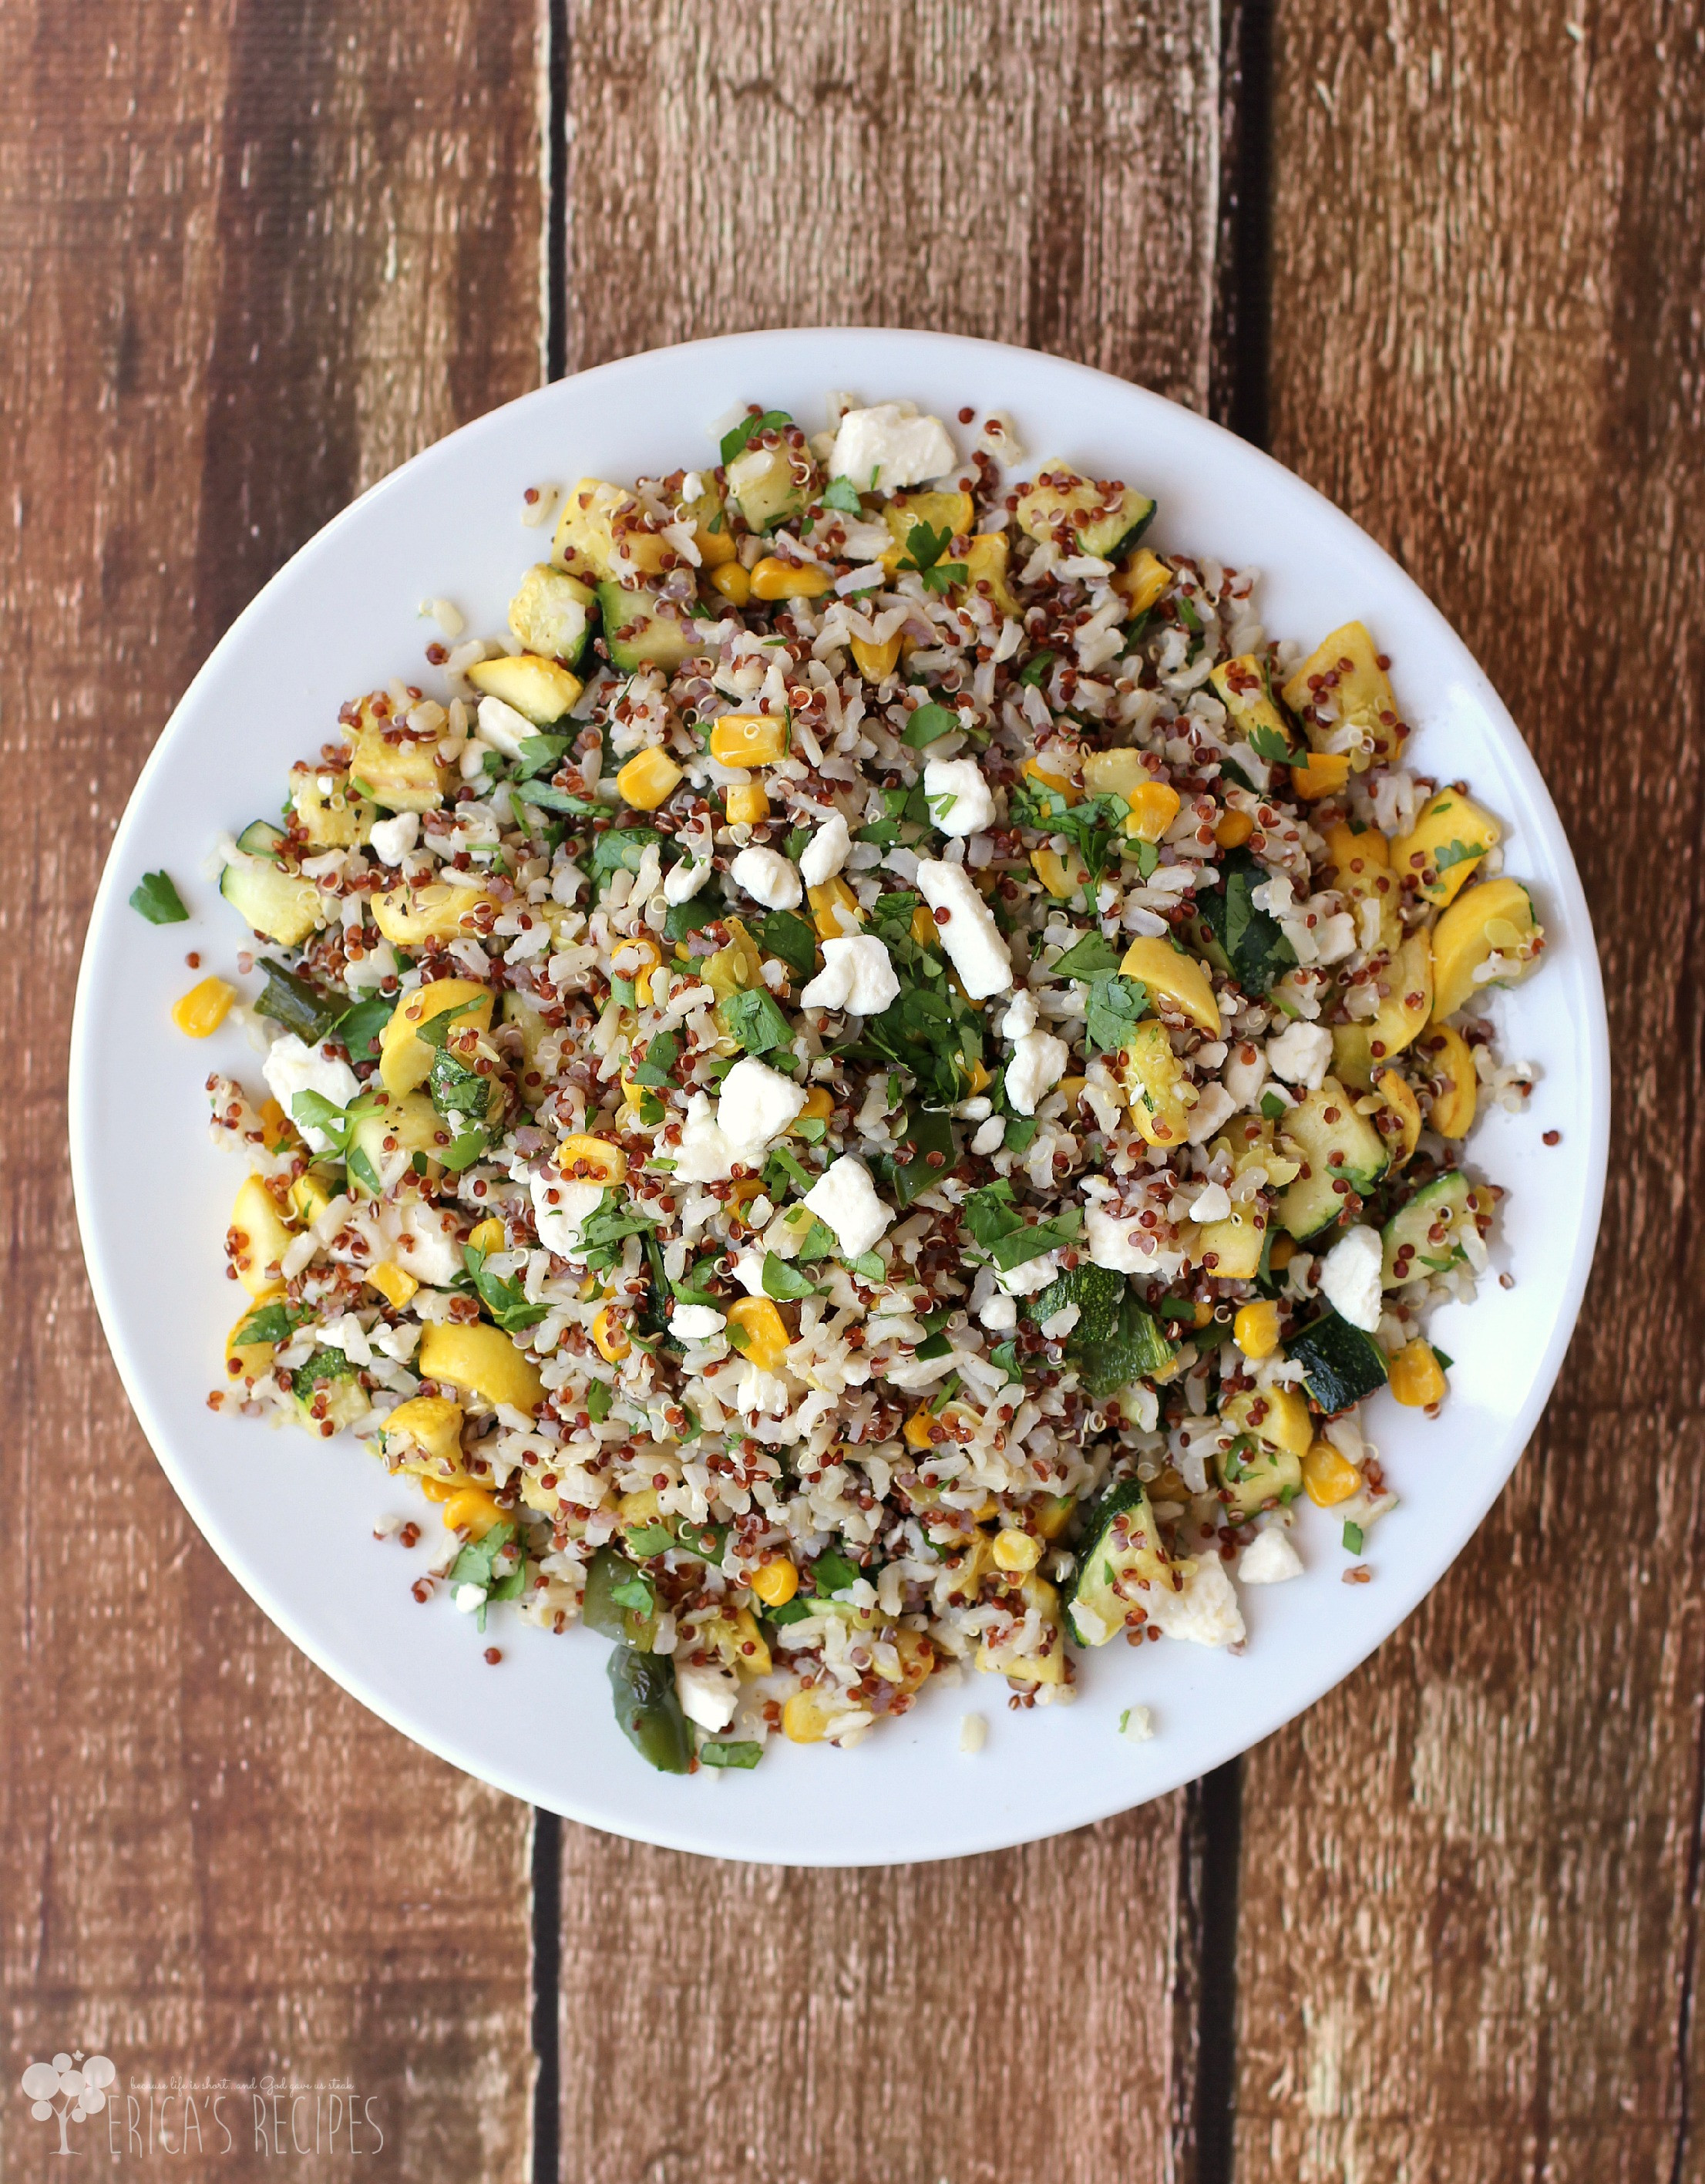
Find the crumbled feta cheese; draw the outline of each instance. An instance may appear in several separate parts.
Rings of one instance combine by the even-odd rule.
[[[683,1124],[681,1140],[676,1150],[675,1180],[679,1184],[727,1181],[737,1155],[712,1113],[709,1096],[701,1091],[692,1094]]]
[[[341,1110],[348,1107],[359,1095],[360,1087],[352,1069],[346,1063],[326,1056],[318,1047],[310,1048],[295,1034],[284,1034],[273,1041],[262,1064],[262,1072],[270,1091],[301,1134],[310,1151],[324,1153],[332,1150],[332,1141],[325,1133],[297,1117],[293,1102],[298,1095],[309,1090],[320,1095]]]
[[[670,1332],[678,1340],[684,1341],[702,1341],[712,1339],[722,1332],[725,1323],[724,1315],[711,1306],[682,1304],[674,1308],[669,1322]]]
[[[945,909],[949,914],[946,923],[937,921],[940,940],[970,999],[981,1000],[1011,989],[1013,981],[1010,956],[990,911],[963,866],[934,860],[919,860],[916,883],[931,910]]]
[[[1381,1293],[1382,1245],[1379,1234],[1369,1226],[1357,1225],[1347,1229],[1319,1264],[1319,1289],[1340,1317],[1357,1328],[1371,1334],[1379,1324],[1382,1307]]]
[[[716,1123],[738,1160],[747,1160],[752,1153],[763,1150],[800,1115],[806,1102],[806,1090],[781,1072],[748,1056],[736,1062],[722,1082]]]
[[[566,1181],[559,1174],[548,1173],[532,1178],[531,1191],[535,1213],[535,1226],[541,1244],[560,1257],[572,1257],[581,1250],[580,1234],[583,1222],[601,1203],[605,1186],[595,1183]]]
[[[538,733],[532,723],[523,714],[497,696],[488,695],[481,699],[477,710],[478,731],[484,740],[512,760],[521,756],[521,744]]]
[[[1028,988],[1020,988],[1003,1014],[997,1027],[1000,1036],[1006,1039],[1016,1041],[1034,1028],[1038,1019],[1037,1004]]]
[[[1151,1711],[1146,1705],[1134,1705],[1121,1713],[1118,1726],[1120,1736],[1128,1741],[1140,1743],[1152,1741],[1155,1736]]]
[[[398,1248],[396,1261],[418,1281],[427,1287],[446,1287],[465,1271],[460,1234],[450,1220],[415,1197],[406,1199],[393,1215],[388,1210],[382,1218],[387,1231],[393,1222]]]
[[[822,943],[825,968],[801,990],[800,1000],[803,1006],[840,1010],[867,1017],[889,1006],[901,989],[885,944],[874,934],[831,939]]]
[[[966,757],[956,759],[937,759],[926,761],[922,783],[934,827],[951,837],[966,837],[986,828],[995,815],[994,795],[976,760]]]
[[[959,457],[941,420],[918,413],[911,402],[894,402],[849,411],[840,421],[829,461],[831,475],[848,477],[860,491],[889,490],[912,486],[939,477],[955,467]]]
[[[1152,1273],[1156,1262],[1154,1255],[1142,1253],[1130,1238],[1134,1224],[1130,1216],[1112,1217],[1097,1202],[1086,1206],[1084,1238],[1091,1262],[1109,1271],[1128,1273]]]
[[[692,1720],[713,1735],[725,1729],[733,1719],[738,1704],[738,1685],[733,1674],[716,1664],[697,1665],[677,1656],[675,1662],[677,1689],[683,1711]]]
[[[395,866],[415,847],[420,834],[420,814],[410,810],[374,822],[369,839],[376,853],[386,865]]]
[[[999,1333],[1011,1332],[1017,1325],[1017,1303],[1014,1296],[998,1291],[989,1298],[978,1312],[978,1320],[986,1330]]]
[[[1315,930],[1318,963],[1327,965],[1336,963],[1354,952],[1357,944],[1354,916],[1348,911],[1340,911],[1323,918]]]
[[[712,875],[714,866],[709,856],[694,861],[689,857],[683,857],[670,867],[664,878],[663,890],[666,901],[671,905],[678,905],[694,898],[701,891]]]
[[[1024,1033],[1017,1040],[1004,1076],[1007,1104],[1019,1115],[1034,1116],[1038,1100],[1061,1080],[1069,1060],[1069,1048],[1064,1041],[1048,1033],[1032,1029]]]
[[[458,1611],[465,1614],[476,1613],[487,1600],[487,1591],[483,1586],[471,1583],[463,1583],[455,1587],[453,1596],[454,1607]]]
[[[1223,1085],[1216,1081],[1200,1086],[1196,1104],[1190,1111],[1186,1129],[1187,1141],[1194,1145],[1203,1144],[1217,1133],[1235,1111],[1235,1103]]]
[[[1234,1103],[1234,1109],[1251,1109],[1256,1106],[1269,1070],[1264,1049],[1251,1041],[1234,1041],[1230,1046],[1222,1073],[1222,1082]]]
[[[1200,1192],[1190,1210],[1189,1218],[1199,1224],[1217,1222],[1229,1217],[1232,1209],[1232,1202],[1224,1185],[1211,1184]]]
[[[1311,1090],[1318,1089],[1329,1067],[1332,1056],[1332,1038],[1329,1030],[1319,1024],[1295,1021],[1266,1043],[1266,1058],[1273,1072],[1285,1081]]]
[[[1000,1148],[1006,1134],[1006,1117],[997,1115],[982,1123],[972,1139],[973,1151],[985,1157]]]
[[[1151,1585],[1141,1595],[1150,1621],[1168,1637],[1216,1647],[1242,1641],[1245,1630],[1234,1585],[1217,1553],[1197,1559],[1181,1593],[1162,1584]]]
[[[835,1234],[844,1256],[853,1260],[872,1250],[896,1217],[893,1211],[878,1197],[868,1171],[856,1157],[844,1154],[834,1160],[803,1199],[803,1204],[824,1222]]]
[[[851,838],[847,819],[837,811],[818,826],[803,850],[799,865],[800,877],[807,886],[821,886],[841,872],[851,850]]]
[[[1033,1295],[1046,1288],[1057,1278],[1059,1273],[1058,1253],[1051,1251],[998,1273],[997,1279],[1002,1290],[1015,1298]]]
[[[1284,1582],[1302,1574],[1303,1563],[1283,1525],[1275,1525],[1262,1530],[1240,1557],[1237,1574],[1245,1584],[1266,1585]]]
[[[735,855],[729,870],[737,884],[769,910],[793,910],[801,902],[803,890],[800,869],[783,853],[766,847],[749,846]]]

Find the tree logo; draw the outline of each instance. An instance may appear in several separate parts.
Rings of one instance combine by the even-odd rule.
[[[113,2084],[117,2075],[114,2064],[103,2055],[84,2056],[80,2049],[75,2055],[57,2053],[49,2063],[32,2063],[22,2075],[22,2089],[31,2103],[31,2117],[39,2121],[58,2120],[59,2138],[57,2153],[68,2157],[73,2151],[67,2141],[67,2122],[81,2122],[106,2107],[106,2088]]]

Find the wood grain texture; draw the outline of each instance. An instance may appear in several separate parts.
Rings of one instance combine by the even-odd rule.
[[[1284,0],[1278,14],[1273,448],[1390,545],[1463,631],[1535,746],[1574,843],[1595,916],[1608,989],[1618,1100],[1609,1196],[1588,1310],[1545,1426],[1494,1515],[1438,1593],[1358,1676],[1247,1763],[1240,1968],[1240,2175],[1315,2180],[1677,2179],[1700,2176],[1697,1975],[1705,1521],[1699,1362],[1705,1337],[1705,1241],[1687,1212],[1705,1178],[1700,1127],[1701,764],[1705,660],[1705,257],[1698,218],[1705,141],[1705,18],[1697,4],[1562,10],[1534,3]]]
[[[1000,338],[1075,355],[1201,406],[1208,390],[1218,159],[1215,14],[1199,0],[1132,6],[860,0],[831,9],[772,0],[741,10],[738,30],[682,0],[570,9],[567,354],[571,368],[671,341],[769,325],[889,322]],[[1182,1796],[1053,1844],[943,1867],[833,1874],[717,1867],[565,1829],[561,2148],[566,2176],[807,2184],[1134,2184],[1193,2174],[1200,1836],[1197,1800]],[[660,2069],[656,2027],[685,2044]]]
[[[539,210],[532,14],[475,0],[351,8],[246,0],[190,9],[122,4],[90,14],[58,0],[0,11],[0,435],[8,452],[8,521],[0,541],[0,694],[12,847],[1,889],[10,1068],[3,1176],[8,1305],[0,1348],[0,2000],[7,2090],[0,2103],[0,2173],[34,2174],[44,2137],[14,2088],[25,2064],[60,2047],[107,2049],[125,2092],[148,2077],[344,2081],[372,2103],[393,2174],[437,2178],[521,2174],[528,2136],[527,1813],[406,1745],[326,1682],[241,1596],[191,1527],[129,1416],[97,1327],[80,1263],[64,1154],[65,1043],[78,947],[107,842],[137,768],[208,644],[270,571],[352,493],[415,447],[538,376]],[[240,2176],[266,2168],[245,2089],[226,2097],[234,2150],[202,2172]],[[346,2174],[371,2158],[359,2157],[322,2155],[315,2173]]]
[[[755,0],[733,19],[683,0],[627,0],[616,7],[571,4],[568,355],[571,370],[671,342],[763,326],[859,323],[928,327],[1022,343],[1094,364],[1201,409],[1207,399],[1218,162],[1217,10],[1201,0]]]

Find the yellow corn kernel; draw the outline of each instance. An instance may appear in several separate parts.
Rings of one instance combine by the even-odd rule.
[[[1025,760],[1021,771],[1023,777],[1061,795],[1069,806],[1082,800],[1083,792],[1067,777],[1044,767],[1037,759],[1033,757]]]
[[[236,998],[236,990],[224,980],[209,975],[181,997],[172,1008],[172,1019],[178,1028],[191,1038],[206,1038],[220,1026]]]
[[[710,727],[710,755],[718,763],[733,768],[772,764],[786,755],[788,733],[785,720],[770,716],[733,714],[718,718]]]
[[[1228,850],[1240,846],[1249,839],[1254,830],[1254,822],[1248,813],[1238,810],[1226,810],[1214,827],[1214,838],[1219,847]]]
[[[939,931],[930,908],[920,904],[912,913],[911,926],[911,937],[918,945],[927,947],[939,947]]]
[[[784,1605],[796,1595],[799,1584],[799,1573],[792,1561],[784,1557],[762,1565],[749,1580],[752,1591],[766,1605],[773,1607]]]
[[[811,1087],[807,1094],[805,1106],[799,1115],[788,1127],[788,1134],[798,1134],[800,1123],[812,1121],[827,1121],[833,1112],[833,1096],[826,1086]]]
[[[982,1093],[994,1081],[992,1073],[978,1061],[972,1063],[970,1086],[971,1094],[974,1096]]]
[[[297,1135],[293,1124],[280,1103],[270,1096],[261,1106],[259,1114],[263,1133],[263,1142],[268,1152],[275,1152],[289,1145]]]
[[[1277,1306],[1272,1301],[1247,1303],[1237,1310],[1233,1326],[1234,1340],[1239,1350],[1250,1360],[1260,1360],[1270,1356],[1279,1345],[1279,1318]]]
[[[472,1540],[478,1540],[504,1519],[504,1513],[489,1490],[479,1486],[463,1486],[450,1494],[443,1505],[443,1520],[447,1529],[456,1531],[465,1530]]]
[[[1390,846],[1385,836],[1375,828],[1357,829],[1346,820],[1339,820],[1326,830],[1324,837],[1333,866],[1341,872],[1356,870],[1358,861],[1363,869],[1390,868]]]
[[[733,1345],[746,1359],[767,1373],[777,1370],[792,1339],[776,1304],[766,1297],[746,1297],[735,1301],[726,1315],[729,1327],[741,1330],[744,1342]]]
[[[864,915],[855,894],[845,881],[838,877],[808,889],[808,898],[817,935],[822,941],[855,934],[861,927]]]
[[[1042,1546],[1040,1540],[1017,1529],[1006,1529],[997,1535],[992,1545],[992,1556],[997,1568],[1010,1574],[1027,1574],[1034,1568],[1040,1558]]]
[[[788,1740],[800,1744],[824,1741],[833,1715],[818,1691],[815,1688],[795,1691],[783,1708],[783,1730]]]
[[[445,1480],[422,1474],[418,1479],[425,1498],[436,1504],[447,1504],[461,1488],[462,1482],[456,1480]]]
[[[638,751],[622,766],[615,778],[618,793],[629,805],[640,810],[655,811],[669,797],[683,777],[682,770],[663,749],[653,746]]]
[[[928,1407],[917,1411],[906,1422],[903,1429],[903,1436],[909,1446],[920,1451],[928,1451],[933,1446],[930,1429],[936,1422]]]
[[[466,1240],[470,1246],[484,1255],[505,1248],[507,1239],[504,1222],[495,1217],[488,1217],[476,1226]]]
[[[399,1309],[405,1306],[419,1287],[419,1283],[412,1275],[392,1262],[386,1261],[368,1270],[366,1279],[392,1306]]]
[[[1155,604],[1172,581],[1173,569],[1145,547],[1139,547],[1110,580],[1112,588],[1125,596],[1132,617],[1141,614]]]
[[[556,1156],[560,1170],[569,1180],[598,1182],[606,1186],[619,1185],[627,1178],[627,1162],[624,1149],[593,1134],[576,1134],[564,1139]]]
[[[735,561],[738,557],[738,545],[727,525],[725,517],[722,528],[713,531],[701,521],[695,526],[694,543],[700,557],[700,566],[710,571],[715,571]]]
[[[771,808],[767,794],[761,783],[729,786],[725,794],[726,815],[729,824],[756,825],[768,818]]]
[[[1301,1459],[1303,1483],[1309,1497],[1318,1507],[1329,1507],[1344,1501],[1357,1491],[1362,1483],[1359,1471],[1327,1440],[1314,1440]]]
[[[897,632],[879,645],[855,637],[850,641],[850,649],[860,672],[866,681],[878,683],[894,672],[900,656],[900,635]]]
[[[766,556],[756,563],[750,574],[751,590],[761,600],[773,601],[794,598],[812,599],[823,595],[830,588],[832,580],[827,571],[818,568],[793,565],[776,556]]]
[[[1445,1374],[1430,1345],[1418,1337],[1408,1343],[1390,1362],[1389,1376],[1391,1392],[1398,1403],[1412,1407],[1424,1407],[1441,1402],[1447,1390]]]
[[[1127,800],[1131,806],[1123,830],[1129,838],[1155,844],[1162,840],[1176,819],[1182,805],[1178,792],[1168,784],[1150,780],[1128,793]]]
[[[459,1469],[461,1457],[460,1437],[465,1412],[459,1404],[445,1397],[415,1396],[398,1406],[384,1421],[382,1433],[387,1453],[394,1453],[393,1444],[401,1440],[413,1444],[428,1457],[451,1468]]]
[[[592,1329],[594,1343],[605,1362],[618,1362],[630,1354],[632,1346],[627,1331],[625,1321],[612,1306],[606,1305],[596,1314]]]
[[[714,589],[737,608],[744,608],[749,599],[751,586],[749,572],[737,559],[710,569],[709,580]]]
[[[1328,754],[1313,752],[1306,764],[1290,768],[1293,791],[1301,800],[1320,800],[1342,791],[1347,783],[1352,766],[1348,754]]]

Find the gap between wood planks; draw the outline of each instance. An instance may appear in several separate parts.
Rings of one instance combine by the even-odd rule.
[[[1216,306],[1209,408],[1215,418],[1256,446],[1267,446],[1270,232],[1269,191],[1273,0],[1229,0],[1222,30],[1220,199],[1217,230]],[[1193,1785],[1195,1882],[1191,1907],[1198,1946],[1196,2071],[1190,2106],[1194,2153],[1191,2184],[1231,2184],[1234,2167],[1236,1960],[1243,1771],[1240,1758]],[[560,2175],[561,1892],[562,1822],[554,1812],[534,1808],[532,1866],[532,2038],[535,2058],[531,2174],[533,2184],[557,2184]],[[568,351],[570,0],[547,0],[543,113],[546,199],[542,361],[548,382],[566,376]]]

